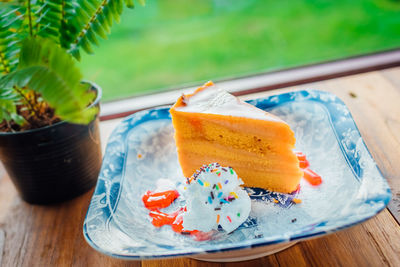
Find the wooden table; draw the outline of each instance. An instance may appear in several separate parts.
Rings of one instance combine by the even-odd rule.
[[[383,174],[387,178],[392,190],[392,199],[388,209],[383,210],[380,214],[364,223],[324,237],[300,242],[290,248],[270,256],[247,262],[223,264],[208,263],[185,258],[163,260],[133,261],[125,261],[108,257],[93,250],[85,241],[82,234],[82,226],[92,193],[91,191],[69,202],[52,206],[35,206],[24,203],[19,197],[4,170],[0,167],[0,230],[0,262],[5,266],[182,266],[264,266],[268,265],[277,266],[335,265],[346,266],[400,266],[400,163],[400,67],[372,72],[274,91],[270,91],[247,96],[243,98],[252,98],[266,96],[289,90],[306,89],[316,89],[329,91],[340,97],[348,106],[369,149]],[[107,137],[118,121],[101,122],[101,128],[103,147],[106,143]]]

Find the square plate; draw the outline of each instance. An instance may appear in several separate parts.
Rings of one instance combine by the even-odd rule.
[[[312,169],[322,176],[324,182],[315,188],[302,179],[300,191],[291,195],[279,194],[255,188],[246,188],[252,197],[252,210],[247,221],[231,234],[221,232],[215,240],[197,242],[191,237],[174,233],[169,226],[157,228],[152,225],[147,210],[142,203],[141,197],[146,191],[155,189],[155,182],[162,177],[177,182],[183,178],[177,158],[172,125],[168,107],[153,109],[140,112],[126,118],[116,127],[109,139],[97,185],[88,210],[83,227],[84,236],[89,244],[97,250],[110,256],[128,259],[141,259],[186,256],[222,261],[250,259],[276,251],[277,246],[287,247],[290,242],[327,234],[357,224],[374,216],[388,204],[391,196],[389,187],[368,151],[350,114],[343,102],[334,95],[327,92],[310,90],[299,91],[248,101],[257,107],[277,115],[287,122],[295,132],[296,140],[296,149],[306,154]],[[235,256],[224,257],[206,253],[234,251]],[[300,198],[303,202],[294,206],[290,200],[294,197]],[[246,251],[246,255],[240,256],[242,251]],[[274,204],[274,198],[280,202]]]

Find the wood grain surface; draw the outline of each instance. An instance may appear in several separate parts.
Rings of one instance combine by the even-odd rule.
[[[400,266],[400,166],[399,162],[400,156],[400,67],[379,71],[334,79],[280,90],[244,96],[244,98],[263,97],[289,90],[314,89],[329,91],[337,95],[346,103],[352,114],[367,146],[377,163],[383,175],[389,182],[393,196],[388,208],[373,218],[363,223],[342,231],[318,238],[300,242],[289,248],[273,255],[250,261],[233,263],[212,263],[183,258],[161,260],[127,261],[111,258],[95,251],[85,242],[82,232],[83,222],[93,190],[73,200],[53,206],[39,206],[26,204],[19,197],[8,177],[0,170],[0,265],[5,266],[144,266],[148,267],[163,266],[333,266]],[[103,147],[106,143],[107,137],[118,121],[101,122],[101,130]]]

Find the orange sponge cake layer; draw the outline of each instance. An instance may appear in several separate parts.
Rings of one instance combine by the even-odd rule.
[[[201,165],[217,162],[224,166],[232,166],[247,186],[260,187],[270,190],[289,193],[295,190],[303,174],[299,167],[299,162],[293,151],[295,140],[293,132],[285,122],[273,115],[252,106],[223,91],[217,89],[210,81],[204,86],[197,89],[194,94],[182,96],[170,110],[174,128],[179,161],[184,175],[189,178]]]

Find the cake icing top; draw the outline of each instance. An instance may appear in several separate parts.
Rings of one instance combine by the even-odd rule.
[[[255,107],[243,101],[214,85],[212,85],[197,91],[197,92],[189,97],[183,96],[183,103],[186,105],[176,107],[176,111],[202,113],[215,114],[248,118],[273,121],[285,122],[279,118],[273,115]]]

